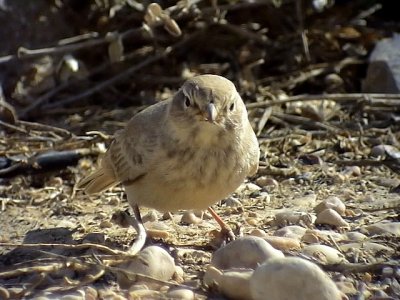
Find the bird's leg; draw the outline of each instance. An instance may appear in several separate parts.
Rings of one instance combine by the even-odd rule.
[[[134,255],[138,253],[143,247],[146,241],[147,235],[145,228],[143,224],[138,205],[135,205],[132,207],[135,215],[128,218],[129,225],[133,226],[137,233],[137,236],[135,240],[128,251],[129,254]]]
[[[230,241],[235,240],[235,236],[232,230],[221,218],[211,207],[208,207],[208,211],[210,212],[212,216],[219,225],[220,225],[221,229],[221,233],[223,237],[224,237],[226,241]]]

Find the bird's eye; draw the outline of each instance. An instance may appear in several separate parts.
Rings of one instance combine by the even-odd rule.
[[[229,107],[229,110],[232,111],[233,111],[235,107],[234,103],[231,103]]]
[[[191,104],[190,100],[188,96],[185,96],[185,100],[184,104],[186,108],[190,106]]]

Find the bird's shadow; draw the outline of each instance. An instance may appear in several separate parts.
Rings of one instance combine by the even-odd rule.
[[[0,246],[0,286],[10,287],[15,299],[33,295],[38,291],[56,287],[65,291],[78,287],[84,282],[89,283],[87,279],[88,275],[98,272],[101,262],[98,258],[106,255],[115,257],[114,249],[121,249],[120,245],[117,245],[111,241],[105,239],[104,234],[100,233],[90,233],[79,239],[74,239],[73,235],[75,231],[67,228],[59,227],[57,228],[40,229],[29,231],[25,236],[22,244],[18,245],[3,243]],[[108,280],[112,279],[112,275],[108,274],[105,276],[93,277],[93,283],[97,280]]]

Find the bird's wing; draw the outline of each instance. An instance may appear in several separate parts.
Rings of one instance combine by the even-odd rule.
[[[157,153],[160,131],[162,130],[163,124],[167,110],[167,101],[163,101],[146,109],[132,118],[128,123],[124,129],[116,133],[113,141],[102,160],[100,168],[90,175],[82,180],[78,185],[79,188],[83,188],[87,194],[97,193],[105,190],[120,183],[128,184],[133,182],[146,175],[149,165],[153,158]]]

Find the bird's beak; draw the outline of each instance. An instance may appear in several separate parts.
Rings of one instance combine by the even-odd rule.
[[[211,122],[209,123],[214,123],[216,119],[217,115],[217,111],[214,104],[213,103],[209,103],[206,108],[207,116],[207,121]]]

